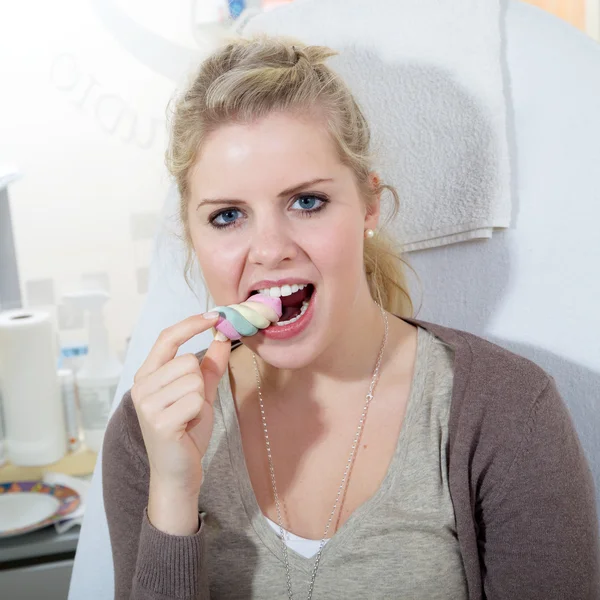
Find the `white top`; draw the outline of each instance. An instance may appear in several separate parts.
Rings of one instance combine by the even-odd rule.
[[[307,539],[296,535],[283,529],[286,546],[306,558],[310,558],[316,555],[320,549],[321,540],[317,540]],[[280,526],[265,516],[265,518],[268,523],[274,530],[280,538]],[[329,541],[327,538],[324,545]]]

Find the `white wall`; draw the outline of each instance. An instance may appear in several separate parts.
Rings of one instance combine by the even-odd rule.
[[[198,13],[196,2],[157,0],[62,0],[51,2],[37,0],[25,2],[3,2],[0,8],[0,163],[16,162],[25,176],[9,189],[24,305],[59,304],[61,293],[81,286],[83,280],[107,283],[112,297],[105,311],[113,347],[121,353],[135,322],[145,295],[145,277],[156,213],[163,203],[170,182],[163,161],[166,143],[165,108],[179,81],[202,54],[198,33],[194,33],[193,15]],[[68,330],[67,315],[58,309],[61,336],[66,342],[81,335],[75,314]]]

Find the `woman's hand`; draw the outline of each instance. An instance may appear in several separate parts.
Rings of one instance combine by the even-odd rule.
[[[157,496],[197,501],[202,480],[202,469],[201,460],[207,449],[213,429],[213,404],[216,396],[217,386],[227,367],[231,348],[230,340],[223,342],[214,340],[210,345],[201,363],[193,353],[175,357],[179,347],[194,336],[207,330],[216,323],[218,315],[211,319],[200,315],[192,316],[162,331],[146,360],[135,375],[131,395],[140,425],[150,465],[150,487]]]

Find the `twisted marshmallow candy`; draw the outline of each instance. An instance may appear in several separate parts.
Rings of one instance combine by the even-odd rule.
[[[220,317],[215,328],[232,340],[237,340],[244,336],[252,336],[260,329],[265,329],[272,323],[277,322],[282,315],[282,306],[281,299],[260,294],[255,294],[243,303],[217,307],[211,310],[219,312]]]

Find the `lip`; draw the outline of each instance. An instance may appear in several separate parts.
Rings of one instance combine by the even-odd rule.
[[[266,339],[281,340],[287,340],[297,336],[305,330],[312,320],[315,310],[314,306],[317,293],[316,289],[314,289],[306,311],[300,318],[291,324],[279,326],[273,324],[265,329],[259,331],[257,335],[263,335]]]
[[[262,280],[254,283],[248,288],[246,298],[248,298],[252,292],[267,288],[276,287],[280,287],[284,285],[288,285],[297,284],[301,285],[306,284],[314,284],[313,282],[307,279],[300,278],[294,277],[291,277],[278,280]]]

